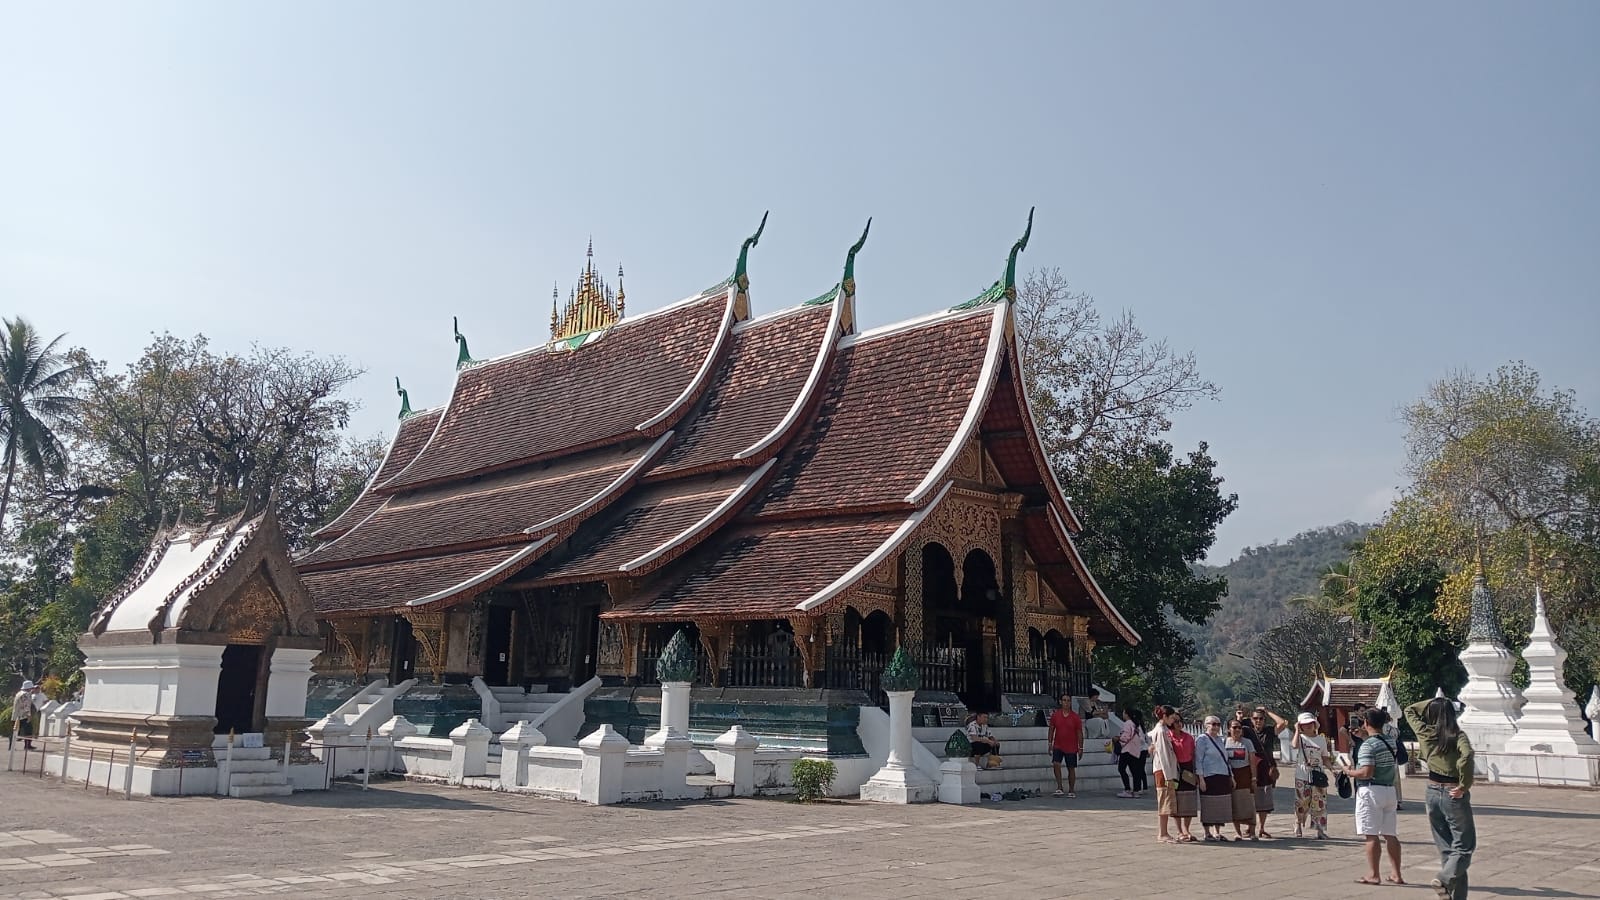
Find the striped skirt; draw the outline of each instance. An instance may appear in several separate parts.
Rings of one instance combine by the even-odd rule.
[[[1200,798],[1200,817],[1203,825],[1222,825],[1233,821],[1232,779],[1224,774],[1205,777],[1205,786]]]

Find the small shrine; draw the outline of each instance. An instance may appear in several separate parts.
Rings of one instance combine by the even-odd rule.
[[[1402,712],[1389,678],[1333,678],[1324,676],[1315,679],[1300,706],[1301,710],[1316,715],[1324,733],[1335,737],[1337,743],[1336,750],[1350,752],[1345,732],[1357,707],[1385,709],[1396,722],[1400,719]]]
[[[305,708],[311,665],[323,643],[307,591],[293,566],[270,500],[266,507],[205,524],[177,524],[161,526],[130,578],[93,614],[90,630],[80,637],[86,683],[82,708],[77,711],[66,775],[79,779],[108,759],[124,768],[133,746],[132,793],[153,794],[232,792],[234,776],[249,771],[249,793],[287,793],[293,773],[284,763],[285,747],[306,727]],[[122,769],[111,779],[120,786],[127,775]]]

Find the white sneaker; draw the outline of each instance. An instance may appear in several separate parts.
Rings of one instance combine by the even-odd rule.
[[[1120,798],[1132,798],[1136,795],[1128,791],[1124,790],[1115,795]]]

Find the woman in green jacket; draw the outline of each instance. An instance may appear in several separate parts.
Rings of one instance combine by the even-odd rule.
[[[1418,754],[1427,771],[1426,807],[1433,836],[1441,857],[1441,871],[1431,883],[1441,900],[1465,900],[1468,889],[1468,870],[1476,844],[1475,828],[1469,795],[1474,776],[1474,756],[1470,741],[1458,726],[1454,702],[1446,698],[1438,697],[1411,705],[1405,711],[1406,719],[1418,737]]]

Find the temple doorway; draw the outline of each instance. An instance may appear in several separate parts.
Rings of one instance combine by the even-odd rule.
[[[516,624],[516,610],[508,606],[490,606],[487,610],[487,620],[485,624],[484,668],[483,675],[486,685],[503,686],[518,683],[512,679],[519,674],[512,671],[512,659],[513,635]]]
[[[260,730],[256,722],[257,701],[262,673],[263,649],[260,645],[239,645],[231,644],[224,647],[221,657],[221,666],[217,684],[214,734],[255,732]]]
[[[596,675],[600,625],[600,606],[581,606],[577,611],[574,635],[577,644],[572,655],[573,664],[572,683],[574,687],[584,684]]]
[[[391,665],[389,676],[390,684],[396,684],[415,677],[416,642],[411,623],[402,617],[396,616],[394,620]]]

